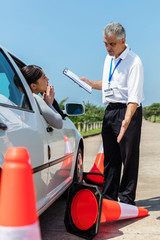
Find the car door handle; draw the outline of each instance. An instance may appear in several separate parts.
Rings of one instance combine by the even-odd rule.
[[[55,130],[51,127],[48,127],[46,128],[47,132],[51,132]]]
[[[0,129],[3,130],[7,130],[8,128],[6,124],[2,123],[0,123]]]

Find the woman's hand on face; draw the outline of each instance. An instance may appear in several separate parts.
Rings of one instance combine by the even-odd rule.
[[[43,99],[48,105],[52,105],[55,97],[55,94],[53,86],[51,85],[52,86],[47,86],[47,89],[45,93],[43,93]]]

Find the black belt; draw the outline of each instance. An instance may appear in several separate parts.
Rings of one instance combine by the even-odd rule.
[[[127,106],[127,104],[125,103],[115,102],[117,103],[110,103],[107,105],[111,108],[123,108]]]

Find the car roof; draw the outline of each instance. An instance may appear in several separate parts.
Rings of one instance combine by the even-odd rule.
[[[6,51],[14,60],[18,66],[20,68],[24,67],[26,64],[18,58],[12,53],[7,49],[1,45],[0,44],[0,49],[1,49],[5,52]]]

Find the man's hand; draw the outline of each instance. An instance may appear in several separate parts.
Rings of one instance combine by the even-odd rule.
[[[83,81],[86,83],[91,86],[92,85],[90,81],[85,77],[83,77],[79,79]]]
[[[130,122],[131,121],[123,120],[122,123],[121,127],[120,132],[117,138],[117,142],[119,143],[124,135],[124,134],[127,129]]]
[[[86,78],[87,77],[83,77],[79,79],[83,81],[86,83],[94,89],[98,90],[102,90],[102,80],[98,81],[91,81]]]
[[[126,131],[129,125],[133,115],[134,115],[135,112],[137,108],[138,104],[136,103],[128,103],[126,112],[124,120],[122,122],[121,128],[119,134],[117,138],[117,142],[120,143],[121,139],[123,138],[124,134]]]
[[[55,94],[53,86],[51,85],[52,86],[47,86],[47,90],[44,94],[43,92],[43,99],[48,105],[52,105],[54,100]]]

